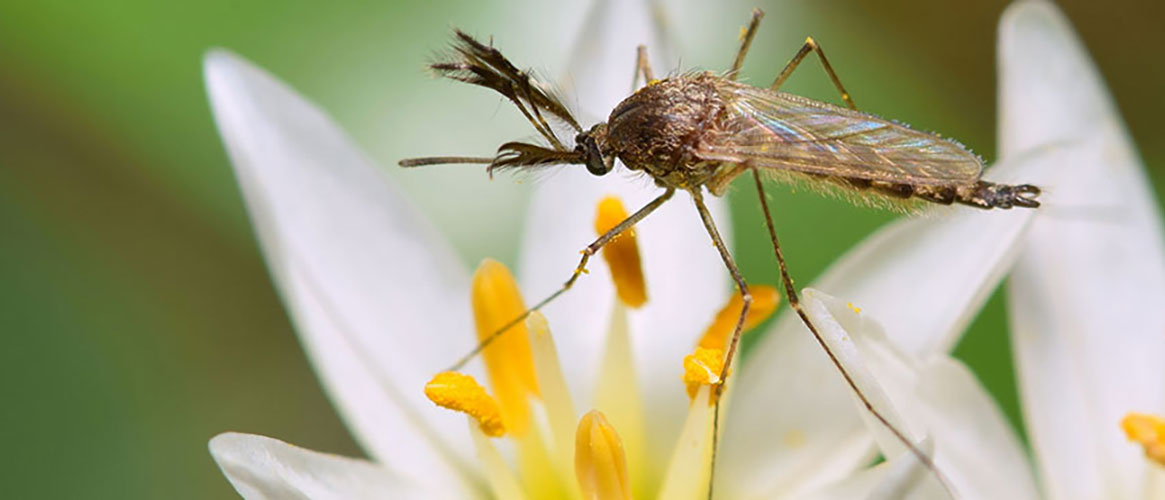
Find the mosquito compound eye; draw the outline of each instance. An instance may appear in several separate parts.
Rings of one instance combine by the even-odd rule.
[[[586,155],[586,166],[589,172],[596,176],[603,176],[611,170],[611,166],[604,162],[603,158],[598,148],[593,139],[588,139],[583,142]]]
[[[600,156],[588,156],[586,167],[590,173],[596,176],[604,176],[609,170],[602,160]]]

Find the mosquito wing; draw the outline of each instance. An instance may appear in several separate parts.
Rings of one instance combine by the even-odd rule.
[[[958,143],[868,114],[794,95],[726,81],[718,84],[726,109],[726,118],[700,141],[695,155],[700,159],[750,165],[822,176],[927,186],[957,186],[975,184],[983,169],[980,159]]]

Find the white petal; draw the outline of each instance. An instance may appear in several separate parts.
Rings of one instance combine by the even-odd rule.
[[[1035,211],[1021,210],[985,212],[966,208],[957,208],[897,221],[880,230],[831,265],[813,287],[852,301],[854,305],[868,311],[899,347],[914,355],[949,351],[1018,254],[1018,244]],[[739,475],[736,482],[763,492],[782,484],[784,489],[802,481],[812,484],[836,478],[860,464],[871,451],[859,418],[850,408],[848,389],[833,380],[835,370],[798,317],[784,313],[747,356],[737,386],[740,395],[733,403],[725,433],[725,461],[728,474]],[[989,171],[995,180],[1038,179],[1067,157],[1056,151],[997,165]],[[797,471],[812,464],[813,475],[771,472],[778,469]],[[793,409],[774,419],[771,415],[784,409]]]
[[[687,398],[679,381],[683,358],[726,298],[729,290],[724,267],[686,194],[680,193],[637,227],[649,299],[648,304],[631,315],[633,349],[641,387],[648,398],[644,406],[651,409],[648,441],[655,463],[666,459],[672,442],[682,423]],[[596,238],[593,221],[598,200],[609,194],[618,195],[631,213],[663,192],[649,181],[620,167],[601,179],[589,175],[582,166],[564,167],[540,180],[530,205],[520,271],[523,290],[533,302],[552,292],[567,279],[579,260],[579,251]],[[647,1],[599,1],[589,18],[606,20],[601,34],[582,32],[579,59],[572,64],[569,79],[576,85],[582,106],[597,106],[604,118],[614,105],[629,94],[636,47],[641,42],[657,48]],[[615,293],[605,264],[598,258],[591,260],[590,273],[579,280],[573,289],[544,311],[556,330],[556,341],[564,354],[562,362],[577,402],[590,402]],[[729,221],[723,200],[708,197],[707,202],[726,240],[730,240]]]
[[[827,324],[831,317],[848,332],[877,383],[888,395],[894,411],[900,413],[905,426],[916,434],[931,435],[934,440],[936,465],[947,477],[952,487],[964,498],[1034,498],[1038,496],[1024,451],[999,408],[969,370],[959,362],[943,354],[933,355],[923,362],[906,353],[889,340],[879,325],[868,316],[869,311],[859,314],[839,299],[815,293],[827,309],[830,317],[820,319],[813,317],[815,324]]]
[[[1040,498],[1026,452],[1000,409],[967,367],[953,358],[937,356],[923,365],[917,375],[913,406],[906,402],[900,405],[906,420],[926,429],[936,442],[935,462],[962,498]]]
[[[342,500],[388,498],[400,499],[413,498],[432,498],[436,492],[422,492],[417,485],[381,466],[370,462],[307,450],[269,437],[235,433],[224,433],[210,440],[209,446],[212,456],[237,491],[247,500]]]
[[[1000,30],[1002,131],[1000,141],[1007,155],[1054,143],[1070,143],[1071,157],[1060,168],[1010,282],[1013,336],[1025,416],[1047,492],[1053,498],[1133,498],[1144,488],[1147,464],[1138,447],[1127,444],[1117,424],[1127,411],[1165,413],[1165,315],[1160,307],[1165,300],[1165,255],[1160,219],[1142,167],[1099,74],[1063,14],[1050,3],[1030,1],[1014,5],[1005,14]]]
[[[395,188],[326,115],[271,76],[227,51],[212,51],[205,59],[206,82],[216,120],[231,158],[270,270],[310,357],[349,428],[372,455],[402,474],[455,487],[467,487],[468,435],[433,430],[461,429],[457,416],[438,409],[424,400],[422,388],[428,377],[471,347],[473,335],[466,306],[467,275],[451,251]]]
[[[950,497],[933,478],[911,452],[904,452],[887,461],[870,468],[859,471],[841,480],[816,490],[806,495],[797,495],[800,500],[846,500],[863,498],[868,499],[896,499],[903,498],[932,500]],[[930,453],[933,445],[929,439],[916,444],[925,452]]]
[[[647,45],[650,62],[657,77],[661,77],[675,70],[674,47],[660,24],[666,14],[660,2],[655,0],[594,0],[576,38],[566,75],[562,84],[563,89],[576,97],[585,120],[604,120],[615,106],[631,93],[632,73],[637,67],[637,46]],[[640,77],[640,86],[644,83]]]
[[[802,293],[804,309],[811,322],[817,327],[823,340],[872,407],[895,429],[905,434],[908,439],[916,440],[890,399],[884,386],[874,372],[877,367],[873,364],[882,353],[859,350],[858,341],[865,341],[861,338],[872,325],[853,310],[847,308],[837,299],[813,289],[807,289]],[[851,394],[864,418],[868,417],[867,426],[872,430],[884,456],[896,456],[907,449],[905,445],[883,424],[866,411],[857,394]]]
[[[746,359],[746,376],[740,378],[726,423],[722,465],[717,467],[718,483],[733,489],[733,497],[752,497],[795,496],[846,476],[871,459],[874,452],[870,433],[855,408],[855,398],[838,371],[809,332],[795,331],[783,344],[788,350],[772,352],[770,357]],[[899,429],[906,430],[896,412],[889,405],[883,390],[873,378],[844,329],[818,298],[819,292],[807,288],[802,298],[807,312],[832,350],[876,408]],[[784,370],[770,370],[771,376],[762,386],[747,378],[748,366],[754,363],[775,364]],[[904,448],[881,425],[871,424],[889,455],[896,455]],[[748,392],[742,389],[750,382]]]

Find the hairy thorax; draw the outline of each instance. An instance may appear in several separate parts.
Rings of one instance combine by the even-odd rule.
[[[714,127],[724,108],[723,101],[714,84],[716,77],[707,73],[677,77],[651,82],[620,103],[612,112],[607,123],[606,149],[618,156],[628,168],[645,172],[653,177],[659,185],[681,188],[690,188],[704,183],[712,173],[716,165],[700,162],[692,154],[705,132]]]

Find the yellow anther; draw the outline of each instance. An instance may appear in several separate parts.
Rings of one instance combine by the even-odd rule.
[[[1121,426],[1129,440],[1140,443],[1143,447],[1147,458],[1161,465],[1165,465],[1165,418],[1149,414],[1129,413],[1120,422]]]
[[[683,378],[689,398],[694,398],[702,385],[717,385],[722,381],[720,376],[724,365],[724,350],[717,348],[697,347],[692,353],[686,356],[683,361],[684,373]]]
[[[618,235],[602,249],[603,256],[609,266],[619,299],[629,307],[637,308],[643,305],[647,299],[645,284],[634,228],[629,228]],[[629,216],[618,197],[609,196],[599,201],[594,225],[597,233],[602,234],[612,229]]]
[[[499,437],[505,434],[505,427],[499,405],[472,376],[455,372],[443,372],[434,376],[425,386],[425,394],[434,403],[442,407],[467,414],[478,422],[483,433],[492,437]]]
[[[619,436],[600,411],[592,410],[580,419],[576,434],[575,453],[575,470],[582,497],[587,500],[610,500],[631,499],[631,487],[623,445]]]
[[[847,302],[847,307],[855,313],[860,314],[862,309],[861,308],[856,306],[851,302]]]
[[[699,347],[724,350],[727,348],[727,343],[734,330],[743,306],[743,301],[740,294],[734,294],[727,305],[721,309],[698,343]],[[747,331],[755,327],[774,313],[781,299],[775,287],[763,285],[756,285],[749,288],[750,293],[753,297],[753,301],[746,316],[742,331]]]
[[[519,322],[493,341],[482,354],[487,370],[491,386],[497,397],[510,432],[519,435],[523,434],[529,420],[528,398],[539,393],[534,369],[528,333],[524,322]],[[505,266],[491,259],[486,259],[480,264],[473,277],[471,294],[476,329],[479,339],[485,338],[521,315],[527,309],[513,277]]]

